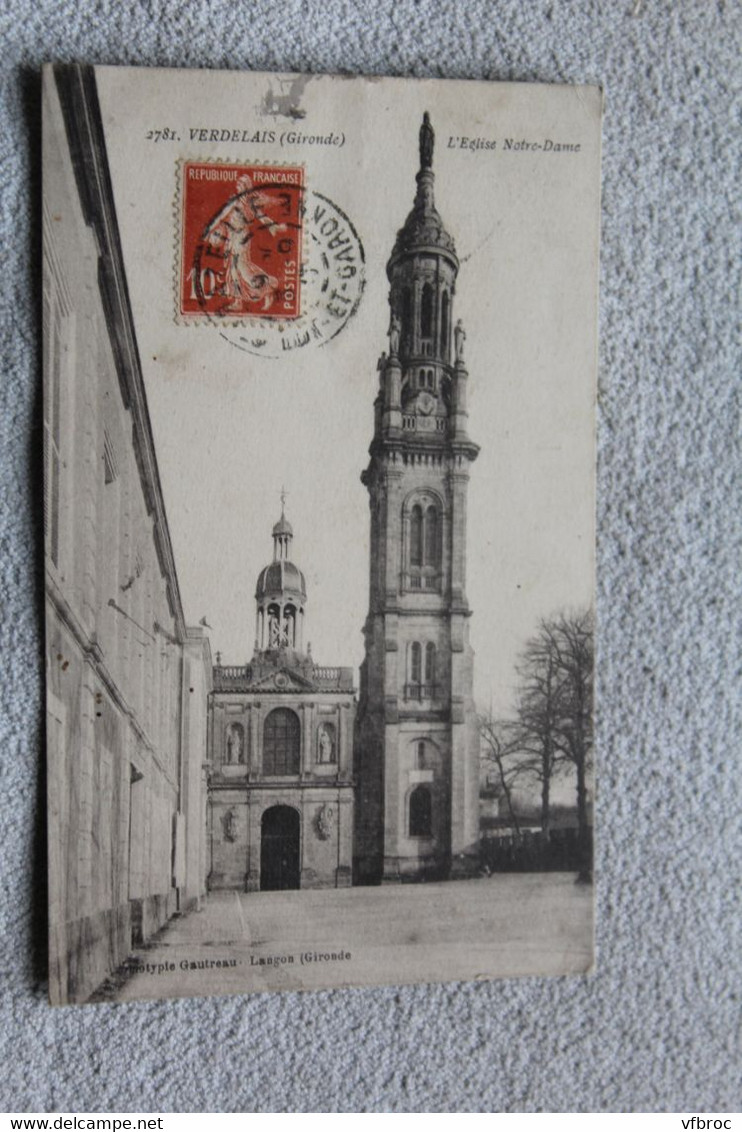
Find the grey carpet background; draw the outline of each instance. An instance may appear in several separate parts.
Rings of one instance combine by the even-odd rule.
[[[554,2],[418,0],[368,5],[332,0],[183,3],[7,0],[3,7],[1,189],[2,197],[2,507],[0,580],[3,606],[2,751],[0,1110],[321,1111],[737,1110],[741,1107],[739,1019],[740,963],[740,565],[739,350],[740,8],[721,2]],[[599,428],[599,734],[598,971],[593,979],[540,980],[52,1009],[45,1002],[42,726],[40,476],[38,66],[48,60],[604,83],[606,93]]]

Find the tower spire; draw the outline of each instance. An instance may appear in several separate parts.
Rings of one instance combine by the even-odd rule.
[[[446,230],[435,206],[433,160],[435,136],[429,113],[425,111],[419,131],[419,169],[416,175],[416,191],[413,207],[397,237],[387,269],[390,280],[396,263],[408,254],[430,249],[436,254],[446,257],[456,275],[458,268],[454,242]]]
[[[415,432],[417,441],[440,448],[447,440],[462,436],[465,374],[456,372],[451,350],[454,344],[453,300],[459,265],[454,243],[435,207],[433,162],[435,135],[428,111],[424,112],[419,130],[419,165],[413,206],[397,236],[387,267],[390,289],[389,358],[382,355],[380,393],[375,404],[375,437],[395,440],[402,431],[409,440]],[[456,339],[458,349],[461,330]]]
[[[434,205],[434,131],[426,111],[419,129],[419,158],[414,205],[397,236],[387,267],[390,289],[389,357],[380,358],[381,385],[374,404],[374,438],[362,480],[369,490],[371,508],[370,589],[358,714],[356,773],[358,805],[355,830],[358,875],[368,881],[447,875],[474,864],[478,842],[478,731],[472,692],[473,655],[468,639],[469,609],[465,589],[466,499],[470,466],[479,448],[468,439],[465,391],[468,376],[463,363],[463,328],[454,331],[453,306],[459,264],[453,241]],[[416,776],[421,759],[428,773],[424,783]]]
[[[419,144],[420,168],[416,176],[417,188],[414,205],[414,212],[419,220],[433,219],[440,225],[440,218],[435,210],[434,193],[434,186],[435,176],[432,168],[434,148],[435,134],[430,121],[429,113],[425,111],[419,133]]]

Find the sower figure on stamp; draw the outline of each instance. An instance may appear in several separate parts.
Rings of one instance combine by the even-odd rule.
[[[266,194],[254,189],[251,179],[245,174],[237,180],[238,194],[222,211],[213,223],[208,235],[208,243],[221,254],[225,262],[225,290],[232,301],[227,310],[240,310],[245,298],[252,302],[262,301],[263,310],[268,310],[275,298],[278,288],[278,280],[264,271],[251,259],[250,245],[258,230],[265,228],[273,238],[287,227],[270,217],[267,210],[278,203]]]

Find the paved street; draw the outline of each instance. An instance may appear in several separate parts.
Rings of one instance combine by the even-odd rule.
[[[593,888],[574,885],[574,874],[503,874],[471,881],[284,893],[211,893],[202,908],[175,920],[148,946],[135,953],[128,964],[138,968],[126,978],[120,976],[94,997],[117,1001],[183,995],[198,995],[281,989],[319,989],[328,984],[352,986],[482,978],[488,976],[575,974],[589,970],[591,958]]]

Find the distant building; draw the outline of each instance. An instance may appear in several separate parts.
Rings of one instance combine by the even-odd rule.
[[[466,502],[470,466],[480,450],[468,437],[463,326],[454,322],[454,294],[459,265],[453,240],[444,227],[434,203],[433,132],[426,113],[420,132],[420,162],[414,206],[399,232],[387,268],[390,285],[389,356],[381,354],[370,462],[362,478],[369,492],[371,517],[369,610],[365,625],[365,657],[361,670],[355,761],[356,789],[355,881],[362,883],[466,874],[475,868],[478,854],[479,737],[472,690],[473,656],[468,633],[470,611],[466,595]]]
[[[304,575],[291,560],[293,531],[283,512],[273,529],[274,560],[259,572],[256,590],[256,638],[253,658],[247,666],[214,666],[213,689],[209,698],[210,826],[211,851],[209,888],[244,891],[339,887],[351,884],[353,811],[352,752],[355,710],[355,694],[352,669],[317,666],[304,642],[304,622],[307,597]]]
[[[209,646],[200,629],[186,628],[162,495],[124,270],[94,78],[88,69],[47,69],[44,78],[44,273],[43,277],[47,722],[50,998],[55,1003],[82,1001],[173,913],[193,905],[206,890],[205,779],[206,699],[211,677]]]

